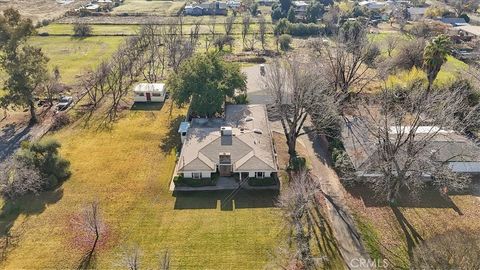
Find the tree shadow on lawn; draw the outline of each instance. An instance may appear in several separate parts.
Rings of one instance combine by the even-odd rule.
[[[163,139],[160,145],[160,149],[165,153],[169,153],[174,149],[176,149],[178,153],[180,150],[181,144],[181,140],[180,135],[178,132],[179,127],[181,122],[184,121],[184,116],[180,115],[175,118],[170,120],[168,128],[168,131],[163,138]]]
[[[251,208],[270,208],[275,207],[278,195],[278,191],[262,190],[257,191],[249,190],[241,190],[234,194],[234,190],[230,191],[201,191],[179,192],[174,192],[173,195],[176,199],[175,202],[174,209],[178,210],[195,209],[217,209],[219,202],[220,204],[220,210],[225,211],[233,211],[234,209]]]
[[[396,203],[396,207],[413,208],[451,208],[462,216],[462,212],[448,196],[442,195],[438,189],[431,187],[427,187],[415,195],[411,195],[407,192],[402,192],[402,194]],[[345,187],[346,190],[354,197],[362,200],[366,207],[385,207],[389,205],[386,198],[378,195],[369,187],[365,185],[356,185],[352,187]]]
[[[17,126],[14,124],[6,125],[2,130],[2,135],[0,135],[0,163],[6,159],[10,156],[19,148],[22,141],[28,138],[30,130],[34,127],[35,124],[30,123],[21,130],[22,131],[17,130]]]
[[[22,232],[16,232],[12,235],[11,229],[20,215],[24,215],[28,216],[41,214],[45,210],[47,205],[53,204],[59,201],[63,196],[63,188],[59,188],[55,190],[43,192],[37,195],[32,194],[26,195],[18,199],[5,201],[0,214],[0,262],[4,259],[9,250],[13,249],[16,243],[21,236]]]

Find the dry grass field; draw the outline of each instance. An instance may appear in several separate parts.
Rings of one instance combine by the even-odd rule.
[[[35,22],[40,21],[46,19],[55,19],[60,17],[66,12],[88,2],[88,0],[76,0],[71,4],[65,5],[59,4],[54,0],[0,0],[0,11],[12,7],[19,10],[22,15],[27,17],[31,19]]]
[[[125,0],[123,4],[113,9],[112,14],[118,14],[141,15],[148,15],[169,16],[173,16],[178,15],[181,11],[186,2],[184,1],[173,1],[153,0],[149,1],[145,0]]]

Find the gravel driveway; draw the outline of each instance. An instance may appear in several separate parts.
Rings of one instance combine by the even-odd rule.
[[[269,104],[271,99],[267,91],[263,89],[264,87],[263,79],[265,78],[260,75],[260,65],[256,65],[248,67],[242,69],[242,72],[247,75],[247,92],[250,105],[251,104]]]

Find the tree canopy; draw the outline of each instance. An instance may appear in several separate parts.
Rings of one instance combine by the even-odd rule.
[[[226,97],[234,97],[236,89],[244,91],[246,87],[246,76],[241,73],[239,65],[223,61],[217,54],[211,53],[206,54],[197,54],[183,63],[180,67],[178,72],[170,75],[167,80],[167,87],[172,93],[172,98],[177,105],[181,106],[191,101],[190,107],[193,114],[209,117],[221,112]]]
[[[12,9],[8,9],[3,12],[3,16],[0,16],[0,48],[2,55],[0,58],[0,66],[7,74],[7,78],[4,86],[7,91],[6,95],[2,97],[1,102],[4,107],[11,104],[16,106],[29,107],[31,116],[31,122],[36,122],[34,98],[34,93],[47,78],[47,69],[46,65],[49,60],[43,53],[41,49],[26,45],[25,42],[35,31],[31,20],[22,18],[17,10]]]

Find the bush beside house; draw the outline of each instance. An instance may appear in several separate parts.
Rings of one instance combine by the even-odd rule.
[[[211,186],[215,186],[217,182],[219,176],[217,172],[214,175],[213,173],[211,178],[203,178],[199,179],[187,178],[183,177],[183,175],[179,175],[174,177],[173,181],[176,186],[188,186],[192,187]]]

